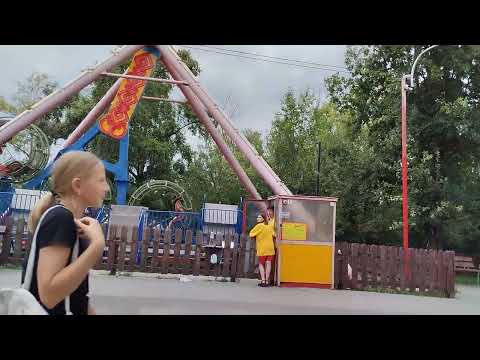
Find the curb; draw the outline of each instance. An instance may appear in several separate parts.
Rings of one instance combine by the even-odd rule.
[[[160,280],[165,279],[174,280],[178,280],[182,282],[199,281],[231,282],[230,277],[220,277],[199,275],[197,276],[190,275],[172,274],[145,273],[139,272],[120,272],[118,270],[114,277],[128,277],[150,279],[158,279]],[[112,276],[108,270],[91,270],[90,274],[94,276]],[[241,281],[237,278],[235,282],[237,283]]]

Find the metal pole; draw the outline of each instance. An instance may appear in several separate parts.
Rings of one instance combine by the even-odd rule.
[[[90,71],[85,71],[76,78],[64,86],[38,102],[29,109],[18,115],[0,128],[0,146],[11,138],[34,122],[38,119],[57,107],[88,85],[100,76],[102,72],[109,70],[115,66],[125,61],[144,45],[129,45],[123,47],[117,51],[111,56],[96,66]]]
[[[321,148],[321,144],[322,143],[318,142],[318,149],[317,166],[317,174],[316,191],[316,196],[319,196],[320,175],[320,160]]]
[[[161,101],[175,103],[184,104],[188,104],[186,101],[176,100],[164,98],[154,97],[146,96],[142,96],[141,99],[150,100]]]
[[[260,195],[246,173],[225,142],[205,111],[204,107],[200,100],[196,97],[191,88],[184,85],[179,85],[179,87],[182,92],[191,105],[193,110],[200,120],[204,125],[218,147],[231,167],[237,175],[240,181],[252,197],[256,199],[261,199]],[[163,62],[163,58],[161,58],[164,65],[174,79],[178,80],[182,79],[176,70],[171,64]]]
[[[71,145],[79,139],[95,122],[102,113],[109,105],[113,100],[121,84],[122,79],[118,79],[99,102],[95,106],[87,115],[82,122],[78,125],[76,129],[71,133],[63,144],[62,148],[64,149]],[[127,69],[125,73],[129,70]]]
[[[177,71],[181,78],[188,82],[193,92],[205,106],[210,114],[220,125],[235,144],[243,155],[245,156],[257,173],[270,188],[274,194],[287,195],[292,195],[291,191],[287,187],[258,153],[241,132],[234,128],[227,116],[221,112],[216,104],[202,88],[199,83],[171,47],[163,45],[156,45],[160,52],[160,58],[164,64]]]
[[[409,262],[409,235],[408,212],[408,173],[407,150],[407,105],[406,90],[413,90],[414,86],[414,72],[416,66],[422,55],[439,45],[433,45],[424,50],[418,55],[413,64],[411,71],[409,75],[404,75],[401,80],[401,135],[402,157],[401,165],[402,167],[402,218],[403,226],[402,231],[404,255],[404,272],[407,280],[410,275]],[[407,85],[407,77],[410,81],[411,84]]]
[[[148,77],[132,75],[121,74],[106,72],[104,72],[100,75],[114,77],[120,78],[133,79],[148,81],[178,85],[180,84],[188,86],[189,85],[187,82],[183,81],[178,81],[166,79]]]
[[[402,209],[403,231],[404,264],[404,270],[406,279],[409,279],[409,236],[408,213],[408,181],[407,144],[407,116],[406,112],[407,110],[406,87],[406,76],[403,76],[401,82],[401,136],[402,158],[401,162],[402,170]]]
[[[414,72],[416,65],[418,62],[421,56],[425,53],[438,46],[440,45],[433,45],[422,51],[415,60],[411,70],[410,77],[410,89],[413,89],[414,85]]]

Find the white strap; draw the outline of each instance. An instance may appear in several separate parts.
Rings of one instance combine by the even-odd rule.
[[[65,207],[62,205],[54,205],[45,211],[38,222],[37,226],[34,233],[26,269],[24,281],[22,288],[26,290],[30,291],[32,277],[33,275],[34,262],[36,250],[36,242],[39,230],[42,222],[46,215],[53,209],[60,206]],[[79,242],[78,235],[72,252],[71,261],[72,262],[76,260],[78,256],[79,248]],[[65,300],[65,306],[66,314],[71,316],[70,305],[70,296],[67,296]]]
[[[62,205],[57,205],[51,207],[45,211],[39,220],[33,236],[32,241],[31,247],[27,264],[24,281],[23,288],[30,291],[32,277],[33,273],[34,262],[36,250],[36,239],[42,222],[46,215],[52,210],[57,207]]]
[[[71,259],[71,263],[72,263],[77,259],[79,251],[79,244],[78,235],[77,237],[72,254]],[[65,300],[65,305],[66,315],[74,315],[71,313],[70,304],[70,296],[67,296]]]

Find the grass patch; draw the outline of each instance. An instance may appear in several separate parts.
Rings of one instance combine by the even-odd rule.
[[[477,274],[462,274],[460,275],[456,275],[455,278],[455,283],[459,285],[477,286]]]

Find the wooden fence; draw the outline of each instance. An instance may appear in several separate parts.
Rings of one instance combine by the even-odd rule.
[[[444,296],[455,297],[455,280],[454,261],[455,253],[451,251],[441,251],[421,249],[409,249],[409,262],[410,278],[406,279],[403,269],[403,248],[399,247],[371,245],[341,242],[336,244],[335,267],[335,288],[352,289],[393,289],[403,291],[437,293]],[[351,279],[348,273],[348,263],[351,267]]]
[[[103,256],[96,265],[94,269],[111,271],[112,275],[117,272],[138,272],[167,274],[201,275],[230,278],[258,278],[258,274],[255,242],[248,239],[245,235],[217,234],[212,238],[209,234],[177,231],[173,234],[168,231],[163,232],[144,229],[142,236],[142,241],[138,243],[138,228],[110,226]],[[399,247],[381,246],[341,242],[336,244],[334,275],[336,289],[394,289],[415,292],[435,292],[450,297],[455,296],[454,252],[417,249],[410,249],[410,279],[405,279],[403,268],[403,249]],[[14,225],[11,221],[7,223],[6,231],[0,234],[0,264],[20,264],[31,244],[31,237],[26,230],[26,222],[20,218]],[[217,246],[216,251],[221,261],[215,265],[210,262],[210,256],[214,250],[213,246]],[[140,250],[140,261],[137,263],[137,250]],[[351,279],[348,273],[348,264],[352,269]],[[223,241],[226,248],[219,249]],[[107,229],[104,225],[104,233],[107,234]]]
[[[96,265],[96,269],[125,272],[137,272],[192,275],[196,276],[200,275],[235,278],[240,277],[254,278],[258,276],[255,272],[256,267],[255,246],[253,241],[247,247],[247,237],[243,235],[239,237],[237,234],[217,234],[212,238],[207,234],[201,232],[183,231],[179,229],[173,233],[169,231],[161,232],[157,230],[152,232],[149,228],[143,231],[141,243],[137,241],[138,228],[117,227],[111,226],[103,258]],[[211,253],[215,253],[219,256],[219,260],[215,265],[210,262]],[[128,234],[131,230],[131,241],[126,241]],[[139,262],[137,260],[137,252],[140,251]],[[223,243],[225,247],[220,249]]]
[[[136,272],[192,275],[196,276],[201,275],[230,278],[233,280],[238,277],[249,278],[257,278],[258,274],[255,242],[244,235],[240,237],[236,234],[216,234],[212,237],[207,233],[177,230],[175,233],[147,229],[143,230],[142,239],[148,239],[138,242],[138,227],[123,227],[111,226],[108,232],[104,225],[104,233],[106,237],[106,244],[103,255],[95,266],[95,270],[108,270],[113,274],[117,272]],[[21,264],[31,245],[31,236],[26,229],[26,222],[20,218],[15,224],[8,223],[6,230],[0,234],[0,264]],[[210,263],[211,253],[217,253],[219,261],[215,264]],[[220,248],[223,242],[226,248]],[[136,258],[139,250],[140,256]],[[233,248],[230,247],[233,242]]]

